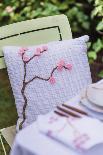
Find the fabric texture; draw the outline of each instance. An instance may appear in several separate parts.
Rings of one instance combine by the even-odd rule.
[[[17,127],[21,128],[25,127],[37,119],[38,115],[47,113],[52,110],[57,106],[70,99],[78,93],[89,84],[91,83],[91,76],[87,56],[87,47],[86,43],[89,39],[88,35],[79,38],[68,40],[51,42],[47,44],[43,45],[38,45],[30,47],[26,47],[8,46],[3,48],[5,61],[6,63],[9,76],[14,96],[18,114],[19,118]]]

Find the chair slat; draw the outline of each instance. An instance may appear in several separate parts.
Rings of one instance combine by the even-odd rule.
[[[10,147],[12,146],[14,139],[14,138],[16,134],[16,126],[15,125],[10,127],[5,128],[0,131],[2,134],[2,135],[8,143]]]

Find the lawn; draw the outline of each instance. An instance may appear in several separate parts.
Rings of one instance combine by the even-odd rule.
[[[7,74],[6,70],[0,70],[0,129],[13,125],[16,123],[17,117],[16,109],[15,107],[14,100],[11,89]],[[5,141],[4,139],[5,146],[7,150],[8,153],[9,151],[9,147]],[[1,145],[0,143],[0,155],[4,155],[3,152]]]

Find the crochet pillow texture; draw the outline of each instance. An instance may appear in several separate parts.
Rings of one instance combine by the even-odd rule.
[[[16,106],[19,118],[17,122],[17,130],[26,127],[37,119],[38,115],[47,113],[52,110],[54,110],[57,105],[60,105],[73,97],[89,84],[91,83],[91,76],[87,56],[87,47],[86,43],[89,39],[88,35],[79,38],[68,40],[51,42],[46,44],[38,45],[30,47],[26,47],[8,46],[3,48],[4,56],[7,67],[8,72],[11,85],[15,99]]]

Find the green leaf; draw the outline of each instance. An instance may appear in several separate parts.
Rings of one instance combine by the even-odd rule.
[[[100,39],[98,39],[93,45],[93,50],[97,53],[103,49],[103,41]]]
[[[97,56],[97,55],[94,51],[90,51],[89,53],[88,51],[88,57],[94,60],[96,60]]]
[[[59,10],[64,10],[68,9],[68,7],[67,3],[62,3],[61,5],[60,3]]]
[[[58,0],[51,0],[52,3],[57,4],[58,2]]]
[[[100,78],[103,78],[103,69],[98,75]]]
[[[87,42],[87,47],[90,48],[92,43],[91,42]]]
[[[96,28],[97,31],[101,31],[102,30],[103,32],[103,20],[100,22],[99,22]]]
[[[87,30],[89,29],[90,25],[90,23],[88,22],[83,22],[82,25],[83,28]]]

